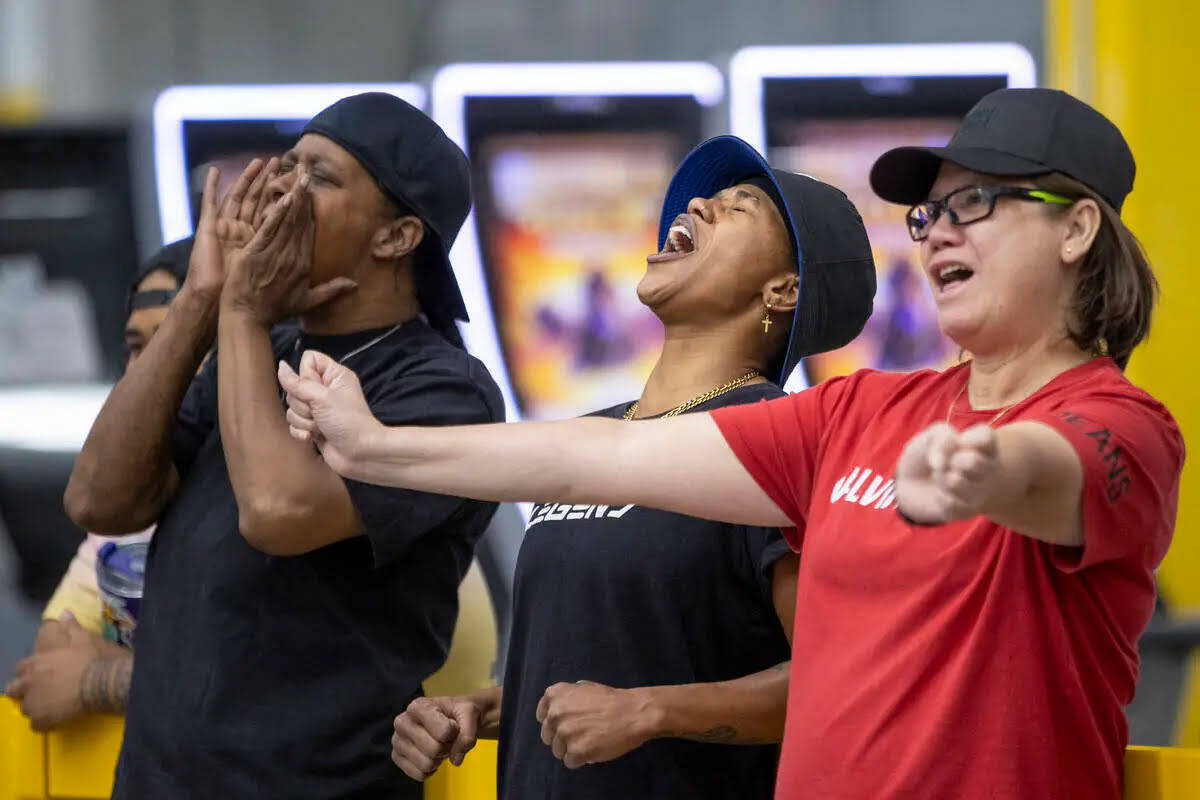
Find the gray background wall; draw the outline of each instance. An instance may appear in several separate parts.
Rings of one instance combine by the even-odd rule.
[[[0,6],[21,7],[35,25],[8,25],[28,52],[31,36],[45,39],[33,45],[42,51],[41,77],[51,114],[67,116],[122,113],[141,107],[159,88],[173,83],[397,80],[439,63],[461,60],[710,59],[720,64],[738,47],[755,44],[987,41],[1015,41],[1041,59],[1042,0],[908,0],[904,3],[863,0],[351,0],[338,3],[319,0],[0,0]]]
[[[150,169],[147,120],[153,98],[163,87],[178,83],[381,81],[427,77],[436,66],[453,61],[703,59],[724,67],[733,51],[750,44],[1011,41],[1021,44],[1042,61],[1043,0],[905,0],[483,0],[0,0],[0,53],[0,83],[40,85],[47,115],[59,119],[131,117],[143,123],[135,147],[139,240],[144,255],[159,243]]]

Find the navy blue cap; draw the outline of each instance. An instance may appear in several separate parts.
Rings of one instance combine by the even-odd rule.
[[[426,236],[418,252],[415,276],[418,299],[432,326],[453,342],[462,345],[454,320],[468,321],[466,307],[449,259],[449,251],[472,206],[468,158],[433,120],[412,105],[389,93],[371,92],[343,98],[319,113],[304,128],[301,134],[315,133],[330,139],[353,155],[391,199],[416,214],[426,226]]]
[[[760,176],[769,180],[775,190],[774,199],[788,230],[800,280],[800,296],[786,348],[772,359],[767,377],[782,387],[801,358],[845,346],[861,332],[871,313],[876,286],[876,272],[869,240],[859,212],[841,190],[808,176],[774,169],[753,147],[738,137],[723,134],[703,142],[684,158],[669,185],[664,201],[658,240],[661,251],[672,223],[694,197],[708,198],[729,187]]]

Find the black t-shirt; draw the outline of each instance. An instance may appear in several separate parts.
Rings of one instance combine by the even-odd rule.
[[[535,711],[545,689],[554,683],[589,680],[620,688],[724,681],[752,674],[790,659],[789,645],[771,599],[770,565],[789,550],[778,529],[730,525],[637,506],[575,506],[544,504],[535,506],[516,566],[513,627],[506,669],[500,732],[500,788],[504,800],[683,798],[771,798],[778,747],[703,744],[680,739],[656,739],[614,761],[567,770],[542,741]],[[698,407],[694,412],[782,396],[775,385],[758,384],[739,388]],[[621,418],[629,403],[596,413]],[[688,465],[679,464],[680,480],[686,480]]]
[[[391,721],[420,690],[421,682],[444,662],[457,614],[457,588],[469,566],[475,544],[495,509],[494,504],[346,481],[353,502],[365,525],[365,534],[295,557],[271,557],[251,547],[239,533],[236,503],[225,462],[217,419],[217,370],[215,357],[192,383],[178,414],[172,454],[183,479],[177,494],[161,518],[150,548],[126,726],[114,796],[131,800],[150,798],[419,798],[422,792],[390,762]],[[498,389],[480,362],[448,343],[421,320],[413,320],[344,362],[358,374],[372,412],[386,424],[443,425],[503,421],[503,405]],[[311,336],[289,327],[271,333],[275,356],[296,366],[302,349],[318,349],[338,359],[382,334],[385,329],[340,336]]]

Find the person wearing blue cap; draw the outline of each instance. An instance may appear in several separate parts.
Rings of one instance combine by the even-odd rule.
[[[463,697],[418,698],[396,719],[392,758],[412,777],[424,779],[446,758],[461,764],[478,737],[499,738],[499,793],[502,798],[771,798],[787,693],[789,648],[797,562],[777,528],[725,524],[636,506],[571,505],[546,494],[534,508],[516,567],[512,631],[503,687]],[[784,396],[781,387],[804,356],[841,346],[858,334],[870,313],[875,285],[871,251],[861,219],[840,191],[810,178],[772,169],[747,143],[726,135],[701,144],[682,162],[669,187],[661,216],[659,252],[650,256],[637,294],[665,325],[663,351],[640,397],[592,415],[621,421],[671,417]]]
[[[783,398],[633,425],[598,419],[444,429],[385,428],[366,414],[354,386],[301,378],[288,383],[303,405],[288,412],[295,437],[319,441],[326,461],[341,473],[395,485],[498,500],[557,497],[564,503],[634,503],[736,523],[781,526],[800,555],[789,701],[776,796],[787,800],[816,797],[1025,798],[1079,797],[1119,800],[1128,727],[1123,713],[1136,686],[1138,641],[1154,611],[1154,573],[1172,539],[1185,446],[1168,409],[1122,374],[1131,354],[1148,333],[1157,289],[1151,266],[1119,214],[1136,175],[1133,156],[1118,127],[1093,108],[1062,91],[1006,88],[981,98],[944,148],[906,147],[884,153],[871,170],[872,187],[881,198],[910,206],[906,221],[937,307],[939,327],[972,358],[944,371],[858,372]],[[477,462],[506,462],[503,471],[472,470]]]
[[[462,349],[455,324],[466,314],[446,255],[470,207],[467,159],[430,118],[392,95],[372,93],[345,98],[316,116],[283,158],[252,162],[218,207],[215,169],[209,172],[188,275],[157,334],[110,395],[75,466],[64,502],[72,519],[92,530],[119,535],[159,521],[147,561],[123,744],[113,797],[418,798],[422,788],[390,763],[388,742],[394,712],[420,693],[422,682],[444,662],[457,615],[458,588],[495,504],[344,481],[308,447],[290,439],[275,375],[277,361],[298,363],[301,351],[317,347],[360,372],[372,412],[395,423],[442,425],[502,421],[503,400],[485,368]],[[190,379],[215,337],[216,355]]]

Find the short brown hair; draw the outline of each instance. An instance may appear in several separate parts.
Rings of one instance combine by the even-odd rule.
[[[1094,192],[1079,182],[1060,173],[1053,173],[1030,179],[1037,188],[1076,200],[1092,199],[1101,211],[1100,227],[1090,248],[1080,262],[1078,280],[1071,303],[1072,319],[1068,324],[1068,334],[1081,349],[1100,353],[1107,352],[1123,370],[1134,348],[1148,335],[1153,308],[1159,296],[1159,286],[1147,257],[1139,241],[1124,223],[1117,211]],[[1048,209],[1063,210],[1069,207],[1048,205]]]

